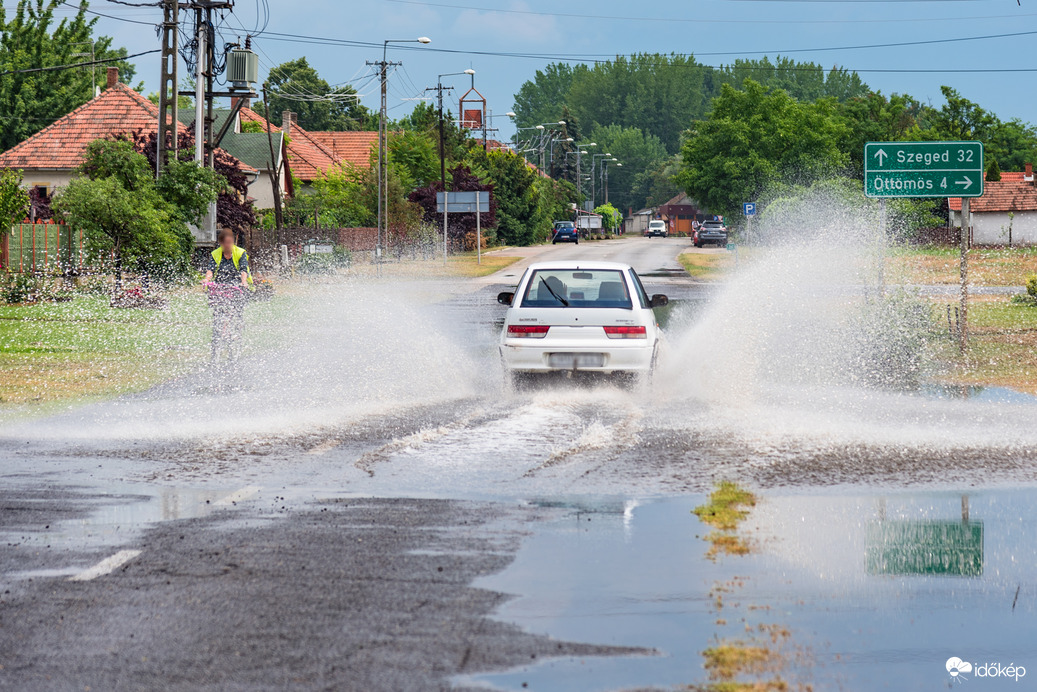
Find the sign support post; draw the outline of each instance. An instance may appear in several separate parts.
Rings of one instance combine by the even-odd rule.
[[[960,313],[958,325],[959,348],[961,353],[965,354],[968,344],[968,255],[971,230],[971,221],[970,198],[962,198],[962,220],[959,237],[960,251]]]
[[[444,190],[443,219],[443,229],[444,241],[443,245],[444,251],[444,267],[447,263],[448,249],[448,223],[449,201],[449,192]]]
[[[477,232],[477,263],[481,266],[481,213],[480,209],[481,191],[476,191],[476,210]]]
[[[879,294],[880,298],[884,297],[885,291],[885,261],[887,238],[887,202],[886,198],[879,199],[880,220],[879,239],[878,274],[878,278]]]

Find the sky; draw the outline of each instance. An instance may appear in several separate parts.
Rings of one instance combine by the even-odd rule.
[[[378,109],[378,85],[365,61],[381,59],[382,40],[430,37],[431,44],[389,44],[389,59],[404,63],[389,77],[389,116],[404,116],[441,74],[475,69],[474,85],[486,97],[503,140],[514,132],[505,113],[513,108],[513,94],[542,67],[560,58],[600,58],[637,52],[692,53],[702,63],[720,65],[740,57],[785,56],[856,70],[871,87],[884,93],[906,93],[937,106],[943,102],[939,86],[948,84],[1002,118],[1037,122],[1037,58],[1031,54],[1037,32],[1037,0],[746,0],[657,0],[637,3],[624,0],[434,0],[238,0],[224,23],[223,38],[229,42],[267,25],[252,43],[260,57],[261,81],[271,67],[304,55],[330,84],[354,83],[370,108]],[[153,28],[162,18],[158,7],[130,7],[107,0],[93,0],[89,9],[109,16],[99,18],[98,31],[134,53],[159,47]],[[147,91],[157,91],[159,68],[157,54],[134,59]],[[469,76],[444,77],[443,83],[457,87],[451,102],[467,89]],[[1034,72],[964,72],[960,70],[1029,69]],[[963,41],[967,37],[995,37]]]

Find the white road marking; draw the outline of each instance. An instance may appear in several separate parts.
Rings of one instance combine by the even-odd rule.
[[[258,494],[262,489],[258,486],[246,486],[216,501],[213,505],[220,506],[229,506],[249,499]]]
[[[306,454],[313,455],[318,455],[323,454],[339,446],[342,442],[335,440],[329,440],[314,447],[306,451]]]
[[[93,566],[69,578],[68,581],[89,581],[105,575],[109,574],[141,554],[141,550],[123,550],[105,559]]]

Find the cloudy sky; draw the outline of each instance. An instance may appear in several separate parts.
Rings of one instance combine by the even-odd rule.
[[[223,35],[228,42],[265,25],[267,30],[254,40],[264,70],[304,54],[331,84],[351,82],[359,88],[367,105],[377,108],[377,88],[364,61],[380,59],[382,40],[430,36],[432,44],[390,46],[390,58],[404,63],[391,77],[389,105],[394,118],[405,113],[441,73],[476,69],[475,85],[487,98],[505,139],[511,134],[504,113],[511,109],[513,93],[539,68],[556,59],[591,59],[642,51],[693,53],[704,64],[721,64],[737,58],[781,55],[858,70],[869,85],[885,93],[903,92],[940,105],[940,85],[947,83],[1002,117],[1037,121],[1037,60],[1032,49],[1037,32],[1037,0],[941,0],[655,0],[647,3],[622,0],[436,0],[237,0],[234,12],[225,17]],[[106,0],[93,0],[90,9],[109,16],[99,18],[99,30],[133,53],[158,47],[153,25],[160,19],[159,9],[129,7]],[[150,92],[157,88],[158,60],[154,55],[137,59],[138,73]],[[467,77],[448,77],[443,82],[464,87]]]

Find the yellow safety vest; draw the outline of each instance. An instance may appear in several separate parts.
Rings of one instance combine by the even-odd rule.
[[[241,257],[246,254],[245,250],[235,245],[232,250],[232,260],[236,269],[239,269]],[[215,262],[217,271],[223,258],[223,252],[222,247],[218,247],[212,252],[212,256]],[[251,272],[251,266],[247,273],[247,284],[251,289],[253,285],[253,278]]]

